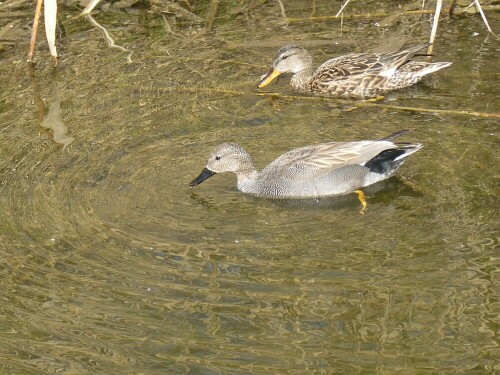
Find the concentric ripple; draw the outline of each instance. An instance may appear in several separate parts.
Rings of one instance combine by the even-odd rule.
[[[350,102],[295,95],[283,81],[263,95],[254,88],[259,76],[266,71],[276,49],[291,36],[304,42],[318,60],[333,54],[385,43],[373,22],[345,22],[346,41],[329,22],[294,22],[284,25],[279,4],[265,2],[214,20],[212,31],[195,24],[166,32],[163,18],[149,13],[137,18],[125,13],[95,15],[121,43],[134,52],[130,64],[125,53],[109,48],[85,19],[62,18],[67,33],[61,43],[61,56],[56,71],[41,56],[34,70],[25,67],[21,47],[0,63],[0,373],[17,374],[127,374],[219,374],[389,373],[403,371],[419,373],[494,372],[498,347],[495,336],[498,319],[495,252],[498,247],[496,152],[498,124],[495,118],[423,111],[418,108],[489,111],[496,96],[492,76],[498,64],[493,42],[467,38],[482,25],[479,18],[452,20],[436,51],[442,61],[455,61],[453,68],[408,90],[389,95],[380,105],[353,106]],[[356,195],[304,201],[274,201],[245,196],[236,190],[234,175],[218,174],[193,190],[188,183],[200,173],[212,148],[221,141],[236,141],[249,150],[258,169],[292,148],[332,140],[374,139],[404,128],[413,130],[403,141],[421,141],[425,147],[403,166],[396,177],[366,190],[369,207],[363,216]],[[303,4],[285,5],[289,18],[336,13],[337,2],[318,3],[317,10]],[[411,32],[425,38],[428,21],[412,19]],[[231,5],[219,3],[221,12]]]

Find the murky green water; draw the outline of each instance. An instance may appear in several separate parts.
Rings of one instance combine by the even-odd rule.
[[[19,32],[6,38],[23,40],[22,45],[4,43],[0,58],[0,374],[118,374],[263,374],[446,373],[489,374],[499,370],[498,208],[499,42],[487,35],[479,16],[460,17],[440,24],[434,60],[455,63],[414,87],[388,95],[383,101],[370,105],[307,97],[292,97],[286,78],[268,90],[289,96],[261,96],[255,86],[279,47],[294,40],[309,48],[317,64],[336,54],[424,43],[430,30],[429,17],[406,16],[389,28],[373,26],[381,18],[345,20],[341,34],[339,21],[325,20],[285,23],[278,2],[220,3],[210,31],[199,24],[170,22],[171,34],[160,16],[140,11],[128,13],[95,11],[95,19],[109,30],[116,43],[134,52],[127,63],[128,52],[108,47],[101,33],[87,19],[68,19],[79,11],[66,5],[60,12],[59,67],[53,72],[44,38],[40,36],[34,72],[25,63],[32,7],[29,3],[14,20]],[[413,130],[404,140],[421,142],[426,146],[403,166],[396,177],[366,190],[369,209],[362,216],[356,196],[301,202],[278,202],[241,195],[236,189],[234,175],[217,175],[194,190],[187,185],[200,172],[212,147],[224,140],[236,141],[249,150],[259,168],[293,147],[333,140],[375,139],[404,128]],[[341,2],[294,2],[283,5],[286,17],[335,16]],[[375,11],[379,2],[352,3],[345,12],[353,14]],[[203,18],[211,12],[209,3],[199,3],[192,11]],[[487,12],[491,25],[498,26],[498,13]],[[480,112],[478,116],[459,111]]]

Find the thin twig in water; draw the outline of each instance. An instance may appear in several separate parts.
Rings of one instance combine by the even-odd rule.
[[[421,9],[420,8],[421,12],[423,12],[423,11],[425,7],[425,0],[422,0]],[[418,18],[419,20],[421,15],[422,14],[424,13],[421,13]]]
[[[184,86],[182,87],[175,87],[162,89],[169,92],[174,91],[193,92],[198,93],[202,92],[207,93],[215,93],[238,96],[241,95],[255,95],[263,97],[270,97],[278,99],[292,99],[309,100],[313,101],[318,100],[324,100],[341,104],[348,104],[355,108],[371,107],[375,108],[396,110],[418,112],[432,113],[448,115],[455,115],[479,117],[494,118],[500,118],[500,114],[494,113],[489,113],[457,109],[458,110],[453,110],[426,108],[410,107],[375,103],[371,101],[355,101],[346,99],[324,96],[308,96],[284,94],[273,92],[249,92],[228,89],[217,87],[204,87],[200,88]]]
[[[344,15],[342,11],[341,16],[340,27],[341,37],[343,33],[343,19]]]
[[[341,99],[332,97],[312,96],[288,95],[284,95],[277,93],[253,93],[259,96],[271,96],[276,98],[291,99],[321,100],[333,101],[342,104],[350,104],[354,107],[358,108],[367,107],[376,107],[386,109],[390,109],[406,111],[432,113],[454,115],[458,115],[493,118],[500,118],[500,114],[480,112],[467,110],[450,110],[426,108],[410,107],[375,103],[369,100],[361,101],[354,101],[345,99]],[[240,93],[244,95],[249,93]],[[236,91],[231,93],[236,94]]]
[[[83,15],[86,15],[90,13],[101,0],[92,0],[84,9],[82,12]]]
[[[466,110],[447,110],[441,109],[423,108],[400,106],[395,105],[379,104],[365,101],[355,104],[356,107],[378,107],[388,109],[393,109],[405,111],[421,112],[441,114],[456,115],[461,115],[477,117],[500,118],[500,114],[492,113],[488,113]]]
[[[39,20],[41,11],[42,3],[43,5],[43,0],[37,0],[37,2],[34,19],[32,32],[29,51],[28,57],[28,61],[31,62],[33,61],[34,50],[35,46],[38,28],[39,24]]]
[[[47,40],[54,65],[57,65],[57,51],[55,43],[56,35],[57,13],[57,4],[56,0],[44,0],[44,20],[46,35]]]
[[[338,12],[335,16],[335,18],[338,18],[339,15],[342,14],[344,9],[350,1],[351,0],[346,0],[344,4],[343,4]]]
[[[311,8],[312,8],[310,16],[314,16],[314,15],[316,11],[316,0],[312,0]]]
[[[428,55],[432,55],[433,45],[437,31],[438,24],[442,6],[442,0],[437,0],[436,4],[436,8],[435,10],[433,23],[430,38],[429,43],[431,43],[428,48],[427,53]]]
[[[452,0],[448,13],[451,18],[454,14],[454,11],[457,1],[458,0]]]
[[[218,4],[218,0],[211,0],[208,8],[206,17],[205,18],[204,25],[207,30],[211,30],[217,11]]]
[[[379,13],[371,13],[353,14],[349,14],[344,16],[345,19],[373,19],[385,17],[393,13],[381,12]],[[327,20],[332,20],[339,19],[335,16],[314,16],[316,17],[294,18],[286,18],[285,21],[288,22],[313,22]],[[400,12],[400,15],[415,15],[428,14],[432,14],[435,12],[432,10],[411,10],[409,11],[404,11]]]
[[[278,3],[280,7],[281,13],[283,17],[284,18],[286,19],[287,18],[284,5],[283,6],[282,0],[278,0]]]
[[[167,18],[163,13],[162,16],[162,17],[164,21],[165,29],[168,32],[176,36],[183,37],[185,36],[179,33],[175,32],[174,32]]]
[[[103,34],[110,48],[116,48],[120,50],[125,52],[129,52],[129,54],[127,57],[127,62],[132,63],[131,55],[133,54],[133,50],[132,52],[128,50],[121,46],[115,44],[113,39],[106,28],[98,23],[89,13],[86,17],[87,17],[92,24],[102,31]]]
[[[479,0],[474,0],[474,3],[482,18],[486,26],[488,31],[494,36],[497,37],[497,35],[492,31],[491,27],[490,27],[486,17],[479,2]]]

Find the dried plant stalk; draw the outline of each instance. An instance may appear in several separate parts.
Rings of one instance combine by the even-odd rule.
[[[218,0],[211,0],[209,5],[205,19],[204,25],[207,30],[211,30],[217,11],[218,4]]]
[[[107,29],[96,21],[92,16],[93,15],[88,14],[86,17],[91,23],[101,31],[107,43],[110,48],[115,48],[125,52],[129,52],[128,56],[127,57],[127,62],[132,63],[132,61],[131,57],[133,53],[133,50],[132,52],[125,48],[119,45],[116,45],[113,38],[111,36]]]
[[[34,50],[35,46],[38,29],[41,10],[42,4],[43,4],[43,0],[37,0],[37,2],[34,19],[32,32],[29,51],[28,57],[28,61],[31,62],[33,61]]]
[[[343,11],[345,7],[346,7],[350,0],[346,0],[342,6],[341,7],[337,14],[336,13],[335,18],[338,18],[339,15],[344,13],[343,12]]]
[[[238,96],[241,95],[255,95],[263,97],[286,100],[292,100],[296,99],[313,101],[320,100],[324,100],[338,103],[342,105],[349,105],[354,108],[370,107],[386,109],[417,112],[442,114],[447,115],[455,115],[492,118],[500,118],[500,114],[494,113],[479,112],[470,110],[456,109],[446,109],[411,107],[385,104],[381,103],[376,103],[370,100],[358,101],[340,98],[324,96],[309,96],[288,94],[284,94],[276,92],[254,92],[234,90],[230,88],[216,87],[175,87],[162,89],[166,92],[183,91],[181,92],[218,94]]]
[[[381,12],[379,13],[371,13],[351,14],[343,15],[344,19],[369,19],[382,18],[392,14],[393,13]],[[286,18],[285,21],[288,22],[312,22],[326,20],[334,20],[339,18],[335,16],[314,16],[316,17],[294,18]],[[404,11],[400,12],[400,15],[410,15],[433,14],[435,10],[422,10],[414,10]]]
[[[431,33],[429,42],[430,44],[427,51],[427,55],[432,55],[433,45],[437,31],[438,23],[439,23],[439,19],[442,7],[442,0],[437,0],[436,5]]]
[[[82,12],[82,14],[86,15],[90,13],[100,1],[101,0],[91,0],[89,3]]]
[[[44,0],[44,18],[46,35],[51,55],[55,64],[57,64],[57,52],[55,44],[56,34],[57,12],[57,0]]]
[[[489,32],[496,37],[496,35],[492,30],[489,24],[481,6],[479,2],[479,0],[474,0],[474,3],[481,16],[486,27]]]

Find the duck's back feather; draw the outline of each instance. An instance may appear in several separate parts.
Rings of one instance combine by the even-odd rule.
[[[363,165],[384,150],[395,147],[393,142],[385,140],[378,141],[338,142],[328,143],[304,147],[292,150],[280,156],[266,167],[261,173],[261,177],[265,179],[270,175],[274,180],[277,176],[281,179],[297,181],[302,180],[309,180],[319,178],[332,173],[336,170],[347,165]]]

